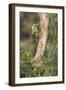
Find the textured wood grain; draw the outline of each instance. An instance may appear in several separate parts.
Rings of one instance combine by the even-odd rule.
[[[42,63],[44,61],[42,59],[44,55],[46,43],[48,35],[48,23],[49,21],[48,14],[41,13],[39,16],[40,16],[40,30],[39,41],[36,53],[35,58],[36,62],[38,63]]]

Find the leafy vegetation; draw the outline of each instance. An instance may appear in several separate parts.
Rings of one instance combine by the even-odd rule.
[[[58,62],[58,55],[57,57],[58,51],[58,43],[57,41],[58,37],[57,33],[58,35],[58,18],[57,14],[48,14],[49,16],[49,32],[47,41],[46,46],[45,53],[43,57],[43,62],[40,66],[40,64],[36,64],[34,61],[34,57],[36,50],[37,46],[34,44],[29,45],[29,39],[31,36],[31,27],[33,23],[38,23],[40,22],[39,18],[38,13],[22,13],[21,11],[20,16],[20,77],[32,77],[47,76],[56,76],[58,73],[58,64],[57,66]]]

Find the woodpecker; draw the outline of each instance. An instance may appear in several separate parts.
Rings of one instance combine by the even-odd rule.
[[[35,43],[38,43],[39,37],[39,33],[38,24],[33,24],[32,27],[32,38]]]

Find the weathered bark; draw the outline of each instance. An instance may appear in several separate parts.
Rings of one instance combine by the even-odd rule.
[[[35,58],[36,63],[38,63],[38,64],[43,62],[42,58],[44,55],[46,43],[48,35],[48,20],[49,22],[48,14],[41,13],[39,16],[40,18],[40,24],[39,37],[39,41],[36,53]]]

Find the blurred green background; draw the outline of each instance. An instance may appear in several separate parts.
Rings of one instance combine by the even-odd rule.
[[[49,26],[48,30],[49,28],[48,38],[47,40],[45,52],[43,57],[43,61],[42,65],[38,65],[35,63],[33,61],[34,56],[36,52],[37,45],[33,44],[29,44],[30,40],[31,40],[31,36],[32,26],[34,24],[38,24],[40,23],[39,14],[40,13],[20,12],[20,77],[33,77],[48,76],[56,76],[58,73],[58,40],[57,42],[58,38],[58,16],[59,15],[55,14],[48,13],[49,17]]]

